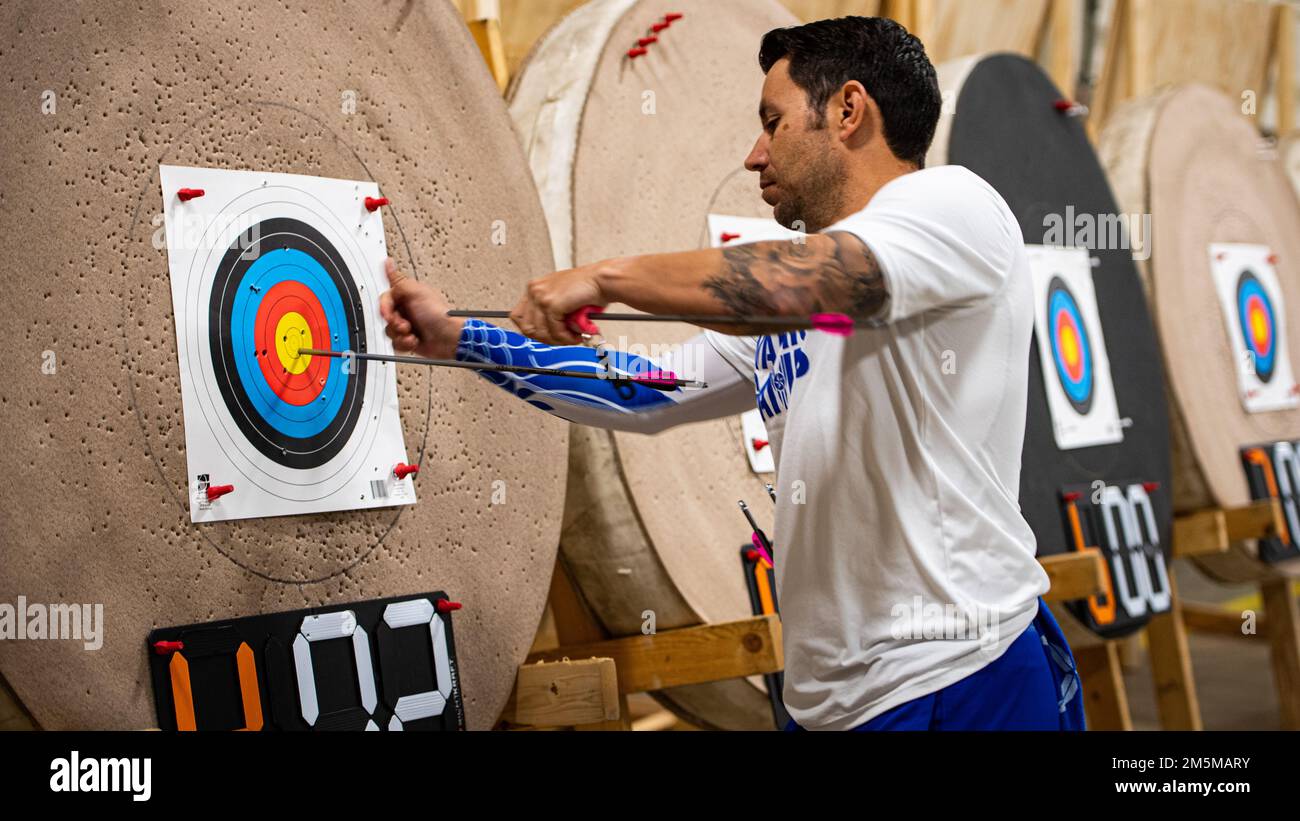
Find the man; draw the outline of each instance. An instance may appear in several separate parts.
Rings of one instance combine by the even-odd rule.
[[[689,375],[710,381],[704,392],[668,394],[567,380],[489,374],[490,379],[552,413],[583,423],[650,432],[672,424],[739,412],[758,399],[778,466],[777,579],[785,638],[785,705],[799,726],[828,729],[1057,729],[1081,723],[1073,660],[1040,597],[1049,585],[1017,502],[1033,313],[1028,265],[1018,224],[998,193],[963,167],[923,168],[941,105],[935,72],[920,43],[893,21],[858,16],[768,32],[758,55],[766,76],[759,111],[762,131],[746,161],[778,223],[810,232],[799,241],[762,242],[729,248],[608,260],[534,279],[511,316],[525,337],[475,320],[450,320],[440,294],[389,269],[392,287],[380,304],[396,348],[433,356],[520,364],[585,363],[631,374],[675,366],[616,355],[600,362],[565,319],[581,306],[621,303],[652,313],[806,318],[818,312],[843,312],[860,322],[851,338],[798,330],[772,334],[770,326],[715,327],[687,345],[686,355],[700,362]]]

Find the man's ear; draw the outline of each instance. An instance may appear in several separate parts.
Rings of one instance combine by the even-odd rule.
[[[854,79],[844,84],[837,96],[838,121],[831,124],[839,130],[839,136],[842,141],[860,144],[870,141],[875,132],[879,119],[878,108],[861,83]]]

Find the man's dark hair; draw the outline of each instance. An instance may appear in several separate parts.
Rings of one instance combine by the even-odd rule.
[[[789,72],[793,82],[805,91],[818,128],[826,126],[825,107],[831,96],[849,81],[858,80],[880,108],[886,142],[896,157],[922,167],[937,125],[942,101],[935,71],[920,41],[894,20],[877,17],[848,17],[816,21],[805,25],[772,30],[763,37],[758,60],[765,74],[782,58],[790,58]]]

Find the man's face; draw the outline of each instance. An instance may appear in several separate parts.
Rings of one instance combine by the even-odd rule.
[[[825,125],[818,127],[816,113],[809,107],[807,95],[789,76],[789,59],[782,59],[773,65],[765,78],[759,111],[762,131],[745,162],[745,167],[760,174],[759,182],[763,199],[774,208],[773,218],[785,227],[812,233],[822,230],[834,221],[840,210],[844,180],[843,161],[834,129]]]

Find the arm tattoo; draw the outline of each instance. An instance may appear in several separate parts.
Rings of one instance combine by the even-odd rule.
[[[875,319],[886,302],[888,294],[878,261],[867,245],[850,232],[809,236],[805,242],[771,241],[740,245],[723,249],[723,267],[705,281],[704,286],[730,313],[772,316],[800,316],[823,312],[840,312],[861,320]]]

